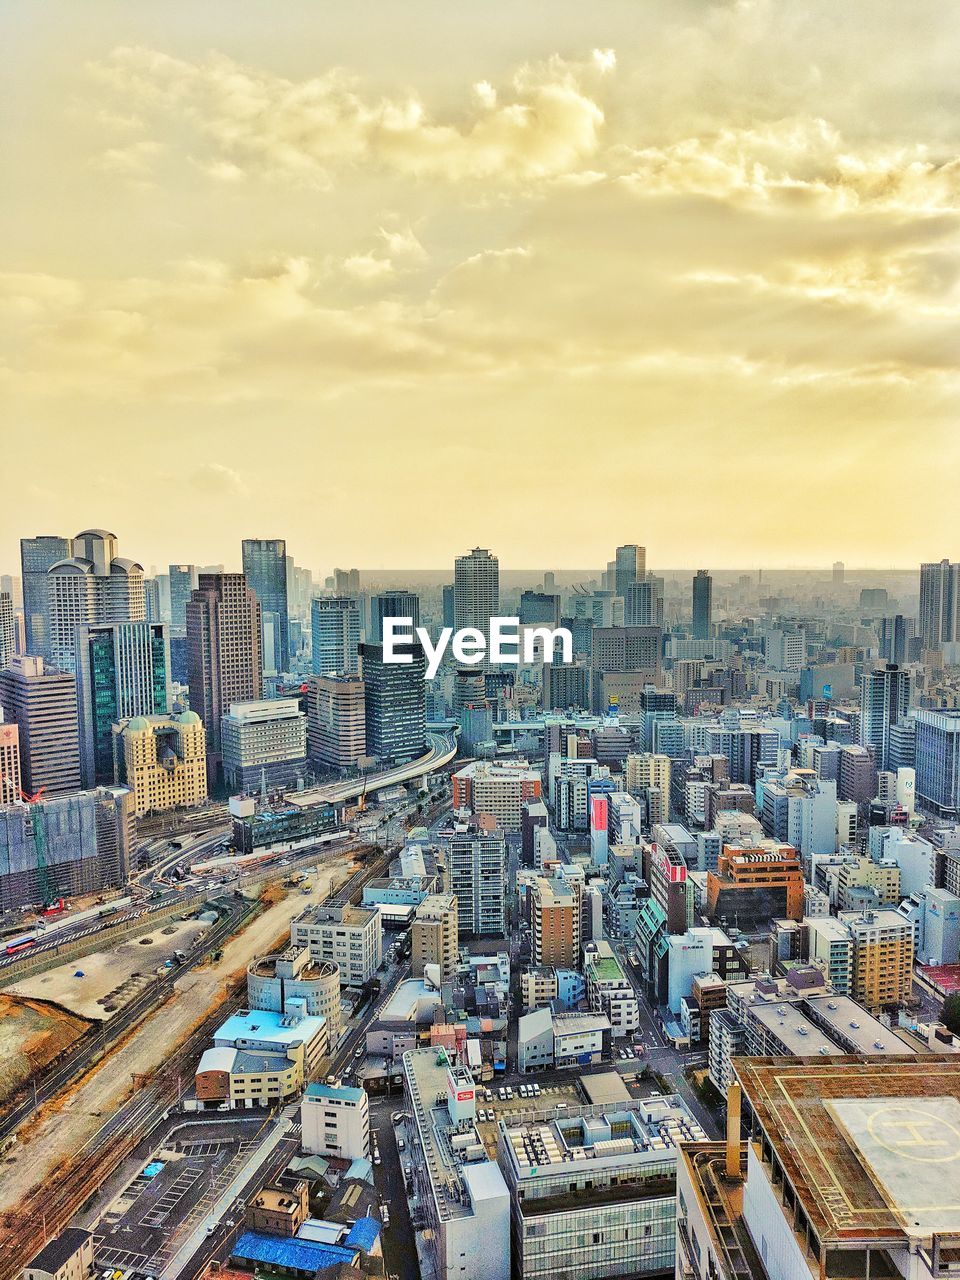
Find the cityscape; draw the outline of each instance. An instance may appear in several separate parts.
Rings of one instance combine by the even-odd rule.
[[[142,565],[112,531],[22,537],[19,571],[0,576],[0,1137],[0,1275],[5,1280],[417,1277],[663,1277],[719,1279],[952,1275],[960,1229],[953,1161],[960,1161],[960,567],[947,558],[907,570],[661,571],[644,545],[625,542],[594,572],[503,570],[493,548],[463,549],[445,574],[304,568],[282,538],[243,538],[234,564]],[[496,662],[490,642],[503,618],[514,620],[523,661]],[[388,662],[384,637],[404,632]],[[571,654],[547,652],[562,632]]]
[[[960,476],[960,136],[958,16],[940,0],[353,0],[9,1],[0,7],[5,109],[0,114],[0,950],[0,1280],[960,1280],[960,527],[949,497]]]

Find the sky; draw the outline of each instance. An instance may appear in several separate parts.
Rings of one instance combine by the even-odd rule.
[[[298,564],[440,567],[474,544],[494,548],[505,566],[606,565],[618,543],[643,542],[651,566],[907,565],[960,554],[954,504],[960,469],[958,410],[960,15],[941,0],[643,0],[352,0],[351,4],[97,0],[10,0],[0,12],[7,95],[0,123],[0,437],[7,465],[0,511],[0,568],[16,569],[18,537],[104,526],[143,564],[238,562],[242,536],[284,537]]]

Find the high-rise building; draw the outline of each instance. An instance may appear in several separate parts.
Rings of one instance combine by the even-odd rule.
[[[287,588],[286,544],[284,539],[244,539],[242,543],[242,568],[248,585],[253,591],[261,606],[262,649],[265,673],[272,674],[290,671],[289,626],[289,614]],[[267,639],[272,639],[272,644],[268,645]]]
[[[850,911],[838,913],[838,919],[848,930],[853,942],[853,969],[851,994],[853,998],[871,1012],[898,1006],[911,999],[915,940],[914,923],[890,908],[875,911]]]
[[[475,548],[467,555],[458,557],[455,562],[454,603],[454,629],[474,628],[480,631],[486,639],[489,651],[490,618],[499,615],[499,560],[486,549]],[[490,664],[485,660],[483,667],[488,668]]]
[[[960,709],[937,710],[929,709],[918,709],[912,714],[916,727],[915,755],[916,761],[916,793],[919,803],[942,817],[960,818]]]
[[[382,644],[362,644],[359,649],[360,669],[365,688],[366,751],[381,760],[401,761],[415,758],[426,750],[425,686],[426,658],[422,645],[415,643],[394,646],[397,654],[412,659],[409,663],[385,663]]]
[[[77,640],[77,685],[79,698],[82,782],[85,789],[114,783],[113,725],[136,716],[166,715],[171,709],[171,678],[167,625],[142,621],[107,623],[81,626]]]
[[[412,620],[411,631],[420,625],[420,601],[417,594],[403,589],[379,593],[373,596],[370,602],[370,618],[369,639],[374,643],[383,643],[383,619],[388,618],[406,618]]]
[[[81,786],[81,776],[77,684],[73,674],[46,669],[42,657],[17,656],[6,670],[0,672],[0,703],[7,721],[15,722],[19,726],[22,784],[25,791],[34,795],[42,790],[48,796],[63,795],[78,791]]]
[[[198,572],[196,566],[191,564],[170,564],[168,573],[170,606],[170,626],[177,631],[184,631],[186,626],[186,606],[198,584]]]
[[[0,591],[0,671],[7,666],[15,654],[15,631],[13,602],[11,593],[4,591]]]
[[[173,715],[138,716],[114,727],[114,748],[118,772],[126,786],[133,791],[135,812],[138,817],[171,809],[198,806],[208,797],[204,727],[199,715],[193,711],[184,711]]]
[[[591,674],[591,695],[592,709],[597,713],[603,713],[606,709],[604,678],[607,674],[630,672],[639,672],[641,679],[656,683],[660,669],[661,630],[658,626],[608,627],[595,626],[592,631]]]
[[[634,544],[628,544],[617,547],[613,564],[614,579],[610,584],[610,588],[616,596],[625,598],[627,587],[632,583],[643,580],[646,576],[646,552],[644,547]]]
[[[911,640],[915,637],[916,625],[914,618],[897,615],[881,618],[879,626],[879,644],[880,656],[885,662],[902,664],[910,660]]]
[[[532,961],[533,965],[577,969],[580,965],[581,929],[581,887],[559,878],[538,877],[532,883],[530,905],[532,948]]]
[[[452,776],[452,803],[455,810],[469,812],[479,818],[487,818],[502,831],[512,833],[521,832],[524,803],[542,798],[542,782],[540,772],[523,759],[498,762],[478,761],[467,764]]]
[[[76,648],[79,628],[85,625],[125,621],[144,622],[146,613],[143,567],[139,564],[118,556],[116,535],[95,528],[81,532],[72,541],[72,557],[55,563],[48,571],[49,605],[49,638],[48,649],[51,662],[61,670],[76,672]]]
[[[360,616],[356,599],[352,597],[336,596],[314,598],[311,607],[312,672],[316,675],[353,674],[358,673],[358,647],[360,643]]]
[[[69,558],[71,554],[70,538],[51,535],[22,539],[20,544],[26,652],[31,655],[48,657],[49,600],[48,570],[59,561]]]
[[[20,761],[19,730],[16,722],[6,723],[4,716],[0,713],[0,805],[14,804],[19,801],[22,782]]]
[[[503,934],[505,930],[506,869],[506,846],[502,832],[485,832],[475,823],[458,823],[449,838],[448,853],[448,884],[458,901],[458,925],[460,934]]]
[[[560,595],[524,590],[520,597],[519,620],[521,625],[548,625],[555,628],[559,626],[560,614]]]
[[[333,584],[336,595],[356,595],[360,590],[360,579],[359,570],[355,568],[347,570],[335,568],[333,578]]]
[[[960,564],[945,559],[936,563],[923,563],[920,567],[919,633],[923,650],[938,649],[942,644],[960,640]]]
[[[366,755],[366,701],[364,680],[358,675],[313,676],[309,681],[307,698],[308,714],[308,757],[323,769],[347,770],[357,767]]]
[[[144,586],[145,596],[145,618],[147,622],[158,623],[163,621],[163,612],[160,580],[156,577],[145,578]]]
[[[221,720],[231,703],[261,699],[263,692],[260,603],[241,573],[200,573],[198,585],[186,607],[188,681],[191,707],[200,716],[206,735],[209,777],[212,784],[222,760],[221,741]]]
[[[832,581],[834,586],[837,587],[844,585],[845,573],[845,566],[843,561],[835,561],[832,567]]]
[[[711,637],[712,607],[712,578],[706,570],[699,569],[692,580],[692,621],[693,639],[708,641]]]
[[[911,680],[909,670],[895,663],[886,663],[862,674],[861,685],[860,744],[872,749],[876,766],[880,771],[890,769],[890,729],[906,717],[911,702]]]
[[[456,973],[459,959],[458,900],[454,893],[428,895],[417,906],[411,928],[411,955],[412,977],[422,978],[428,965],[437,967],[441,981],[449,981]]]
[[[306,733],[307,716],[301,712],[298,698],[275,698],[232,704],[228,713],[223,716],[221,725],[224,779],[228,790],[250,792],[261,786],[271,789],[292,789],[303,774],[307,756]]]
[[[543,707],[545,711],[574,709],[587,710],[589,702],[589,673],[585,666],[554,663],[544,665],[542,677],[543,685]]]
[[[454,584],[443,584],[441,593],[442,599],[442,626],[447,627],[454,628],[455,624],[454,591]]]
[[[629,583],[624,592],[624,626],[650,626],[663,627],[663,595],[658,580],[648,576],[645,580]]]

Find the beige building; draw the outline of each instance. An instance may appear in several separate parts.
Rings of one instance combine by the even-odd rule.
[[[671,781],[671,757],[661,754],[645,753],[628,755],[624,764],[625,788],[629,793],[634,794],[652,788],[658,788],[663,796],[669,796]]]
[[[579,967],[581,939],[581,897],[579,888],[562,880],[536,877],[531,888],[532,961],[534,966]]]
[[[139,716],[114,727],[114,756],[125,783],[133,791],[136,816],[199,805],[207,798],[206,745],[204,726],[196,712],[185,711],[171,715]]]
[[[857,906],[852,891],[856,889],[870,889],[876,892],[879,906],[895,906],[901,901],[900,882],[900,867],[893,861],[875,862],[869,858],[859,858],[838,868],[838,909],[843,910],[853,910]]]
[[[345,769],[357,767],[366,757],[365,684],[359,675],[311,676],[308,688],[308,754],[310,758],[326,768]]]
[[[0,708],[0,804],[14,804],[20,800],[21,779],[19,737],[19,731],[16,723],[3,723],[3,712]]]
[[[23,1273],[23,1280],[88,1280],[94,1276],[94,1245],[93,1236],[90,1232],[77,1228],[67,1228],[57,1237],[49,1241],[44,1247],[26,1266]]]
[[[852,997],[871,1012],[904,1003],[911,994],[914,955],[914,926],[892,909],[870,912],[840,912],[838,918],[848,927],[853,943],[853,972]]]
[[[456,896],[452,893],[427,896],[416,909],[411,931],[412,953],[412,976],[422,977],[428,964],[439,966],[441,980],[445,981],[453,976],[457,969],[458,961],[458,902]]]

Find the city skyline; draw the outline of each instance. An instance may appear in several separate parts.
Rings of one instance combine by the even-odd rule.
[[[640,524],[658,530],[656,560],[698,566],[706,543],[715,562],[917,564],[950,545],[949,504],[929,504],[923,522],[874,519],[911,501],[902,454],[922,443],[942,482],[957,474],[955,331],[958,196],[950,13],[937,5],[794,3],[610,2],[596,13],[573,4],[471,7],[369,0],[358,17],[293,2],[278,16],[265,5],[145,8],[101,0],[91,5],[8,6],[0,20],[11,58],[0,309],[4,316],[3,397],[8,437],[39,464],[8,494],[0,531],[7,546],[28,529],[85,527],[92,507],[150,562],[190,560],[196,541],[189,527],[203,511],[207,559],[226,561],[244,535],[279,530],[304,563],[358,563],[436,566],[457,546],[493,540],[504,563],[538,564],[558,498],[578,493],[593,506],[589,523],[553,522],[559,562],[598,563]],[[410,492],[433,495],[434,519],[408,520]],[[781,519],[789,495],[830,519]],[[162,537],[144,486],[163,495]]]

